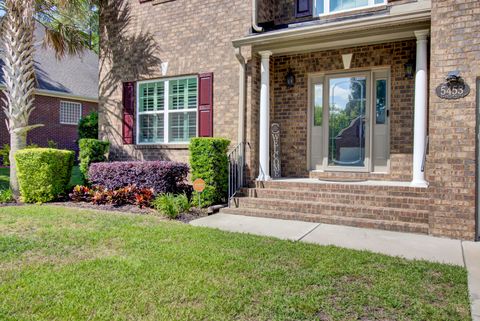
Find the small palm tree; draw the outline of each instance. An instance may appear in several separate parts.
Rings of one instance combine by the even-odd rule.
[[[46,27],[45,45],[54,48],[59,59],[68,54],[72,55],[77,54],[92,44],[89,30],[85,26],[84,21],[92,21],[91,17],[95,16],[95,2],[88,0],[0,0],[0,6],[4,13],[1,29],[2,56],[5,87],[4,111],[7,117],[7,127],[10,134],[11,151],[9,156],[10,162],[10,185],[14,195],[18,199],[19,191],[14,153],[27,145],[27,132],[42,125],[40,124],[29,124],[29,118],[34,108],[34,88],[35,82],[34,59],[34,33],[36,21]]]

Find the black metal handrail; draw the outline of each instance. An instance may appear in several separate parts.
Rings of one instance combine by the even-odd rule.
[[[228,159],[229,163],[228,168],[228,204],[230,207],[230,203],[233,198],[242,187],[244,187],[245,181],[245,143],[243,142],[237,145],[228,155]]]

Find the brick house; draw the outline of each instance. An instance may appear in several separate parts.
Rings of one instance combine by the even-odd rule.
[[[35,65],[36,88],[34,104],[35,108],[30,117],[30,124],[41,124],[45,126],[34,129],[28,133],[27,142],[31,144],[36,144],[43,147],[47,146],[49,140],[56,142],[58,148],[78,151],[77,141],[78,137],[78,122],[81,117],[98,110],[98,55],[88,50],[80,56],[68,56],[58,61],[52,48],[44,48],[42,41],[45,35],[43,27],[37,25],[35,32],[35,51],[34,55]],[[5,121],[6,115],[1,111],[0,116],[0,145],[9,144],[9,135]],[[0,84],[3,84],[3,73],[0,68]],[[0,85],[0,89],[5,89],[4,85]]]
[[[236,194],[226,213],[273,217],[422,233],[471,240],[478,238],[476,140],[480,46],[480,2],[475,0],[261,0],[208,0],[132,0],[106,8],[101,15],[103,44],[100,71],[100,135],[112,143],[111,159],[162,159],[188,161],[188,140],[195,136],[221,136],[232,140],[231,149],[245,154],[246,181],[249,186]],[[125,49],[125,43],[134,43],[142,37],[146,44]],[[272,136],[272,127],[280,130]]]

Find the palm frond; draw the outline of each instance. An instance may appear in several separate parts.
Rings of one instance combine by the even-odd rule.
[[[57,59],[60,59],[66,55],[74,55],[79,54],[86,49],[91,49],[95,38],[92,34],[98,34],[98,13],[95,6],[98,0],[36,0],[36,18],[46,29],[44,41],[44,45],[53,48],[56,52]]]

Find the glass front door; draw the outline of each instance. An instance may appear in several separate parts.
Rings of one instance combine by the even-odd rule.
[[[328,79],[329,92],[328,99],[328,135],[328,140],[327,144],[328,150],[328,166],[361,168],[366,166],[366,152],[367,134],[368,126],[366,125],[367,109],[368,104],[367,99],[367,76],[360,75],[348,77],[346,76],[338,77],[333,77]]]

